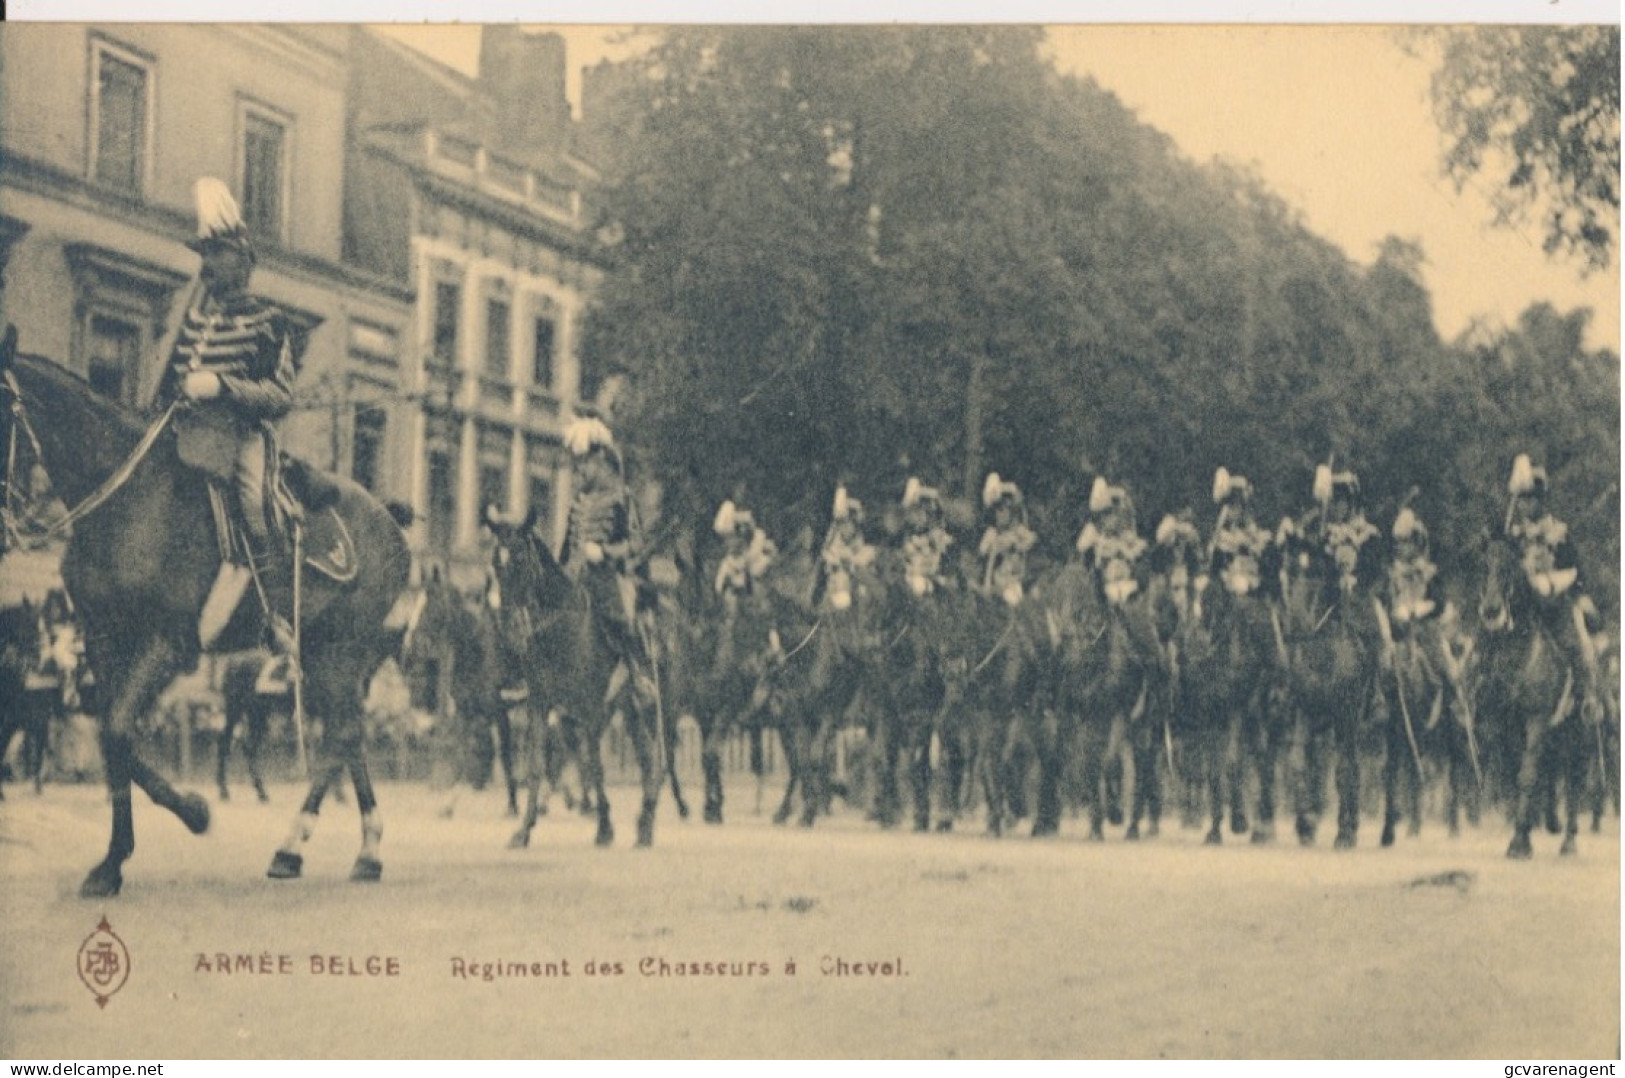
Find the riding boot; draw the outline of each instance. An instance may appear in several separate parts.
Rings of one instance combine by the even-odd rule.
[[[252,579],[252,572],[248,567],[228,561],[222,563],[201,612],[199,622],[199,642],[204,652],[209,650],[229,623]]]

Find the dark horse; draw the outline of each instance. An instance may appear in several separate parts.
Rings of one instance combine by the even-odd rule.
[[[226,656],[222,665],[221,684],[225,721],[218,740],[217,765],[217,784],[220,800],[229,800],[227,773],[235,731],[240,725],[245,731],[244,752],[252,783],[259,801],[269,802],[260,762],[260,752],[268,732],[271,717],[278,713],[291,714],[293,705],[291,685],[270,668],[276,661],[268,651],[255,649]]]
[[[644,699],[634,676],[617,673],[620,659],[600,622],[586,585],[570,577],[535,530],[535,512],[522,523],[511,525],[487,514],[486,522],[497,542],[492,559],[500,595],[501,628],[523,659],[529,691],[527,745],[532,748],[526,811],[510,846],[527,846],[539,812],[540,784],[547,769],[537,750],[548,741],[540,731],[554,708],[573,730],[584,791],[594,797],[598,818],[596,844],[610,845],[614,835],[601,758],[602,739],[616,710],[620,710],[637,755],[642,777],[642,799],[637,827],[637,844],[652,845],[655,815],[664,769],[656,758],[665,746],[655,726],[660,713],[655,703]]]
[[[512,727],[509,715],[510,678],[519,680],[518,658],[508,656],[493,612],[485,601],[468,601],[435,570],[424,584],[424,601],[416,627],[402,655],[407,675],[422,685],[428,697],[424,702],[443,721],[454,709],[460,778],[465,772],[473,788],[482,790],[492,769],[491,730],[497,733],[497,753],[505,775],[508,815],[518,815]]]
[[[1371,706],[1377,669],[1376,616],[1371,597],[1337,588],[1339,573],[1329,554],[1311,540],[1295,535],[1288,538],[1282,553],[1280,621],[1276,623],[1278,656],[1285,673],[1286,694],[1302,725],[1304,756],[1296,807],[1296,831],[1301,845],[1312,845],[1324,807],[1327,768],[1335,751],[1338,808],[1335,848],[1352,849],[1357,841],[1360,805],[1359,736]]]
[[[1511,859],[1531,858],[1530,834],[1541,811],[1540,785],[1564,777],[1567,786],[1565,836],[1559,853],[1569,856],[1576,851],[1579,805],[1588,763],[1592,735],[1578,715],[1574,677],[1536,605],[1515,547],[1504,539],[1490,539],[1486,544],[1484,575],[1479,596],[1481,676],[1475,691],[1475,710],[1485,723],[1495,726],[1511,759],[1516,760],[1516,798],[1513,813],[1514,836],[1506,853]]]
[[[93,391],[85,382],[48,358],[0,354],[6,408],[0,409],[0,446],[37,444],[54,489],[79,517],[62,563],[62,578],[86,629],[86,655],[97,680],[101,747],[112,808],[111,837],[106,857],[90,871],[80,890],[84,897],[114,896],[122,888],[122,866],[135,849],[131,782],[196,833],[207,831],[211,812],[201,796],[180,793],[144,759],[134,743],[137,724],[169,682],[198,659],[198,617],[219,563],[205,476],[181,464],[170,427],[148,440],[141,420]],[[333,530],[353,543],[352,575],[347,584],[306,572],[301,627],[306,702],[324,724],[324,753],[293,833],[272,862],[272,876],[297,876],[303,863],[298,849],[311,830],[324,795],[348,767],[362,815],[364,843],[352,877],[376,880],[382,869],[376,855],[382,829],[363,751],[362,694],[365,681],[398,645],[399,632],[385,628],[388,613],[406,586],[410,557],[404,534],[392,515],[357,484],[333,479]],[[222,647],[241,648],[258,634],[257,617],[239,617],[222,638]],[[2,475],[17,475],[16,461],[5,460]],[[10,427],[27,425],[14,441]]]

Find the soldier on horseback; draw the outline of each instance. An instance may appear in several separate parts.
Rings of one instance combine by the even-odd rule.
[[[832,510],[832,521],[822,547],[823,591],[832,609],[841,612],[851,607],[854,597],[857,573],[874,564],[876,552],[863,536],[862,529],[864,510],[862,503],[848,494],[845,485],[837,487]]]
[[[1213,497],[1219,508],[1208,555],[1208,571],[1211,578],[1220,582],[1227,593],[1239,597],[1249,596],[1259,591],[1263,583],[1262,564],[1270,542],[1270,534],[1258,525],[1252,510],[1253,487],[1246,477],[1230,473],[1222,466],[1215,472]]]
[[[1148,546],[1136,530],[1134,504],[1125,488],[1109,484],[1104,477],[1096,477],[1088,503],[1091,517],[1076,541],[1076,549],[1096,575],[1102,593],[1108,604],[1115,607],[1120,606],[1142,590],[1140,577],[1144,571],[1142,561]]]
[[[652,667],[637,624],[649,592],[638,548],[637,519],[619,452],[607,423],[592,413],[583,413],[566,427],[563,440],[573,459],[575,489],[560,559],[563,570],[586,587],[600,625],[629,672],[640,680],[651,678]]]
[[[726,616],[731,617],[736,614],[741,603],[752,596],[777,553],[777,546],[756,523],[751,512],[737,507],[731,499],[720,506],[714,521],[714,530],[725,542],[725,551],[714,580],[714,589],[722,599]]]
[[[1545,468],[1533,465],[1525,453],[1516,457],[1508,488],[1511,499],[1505,529],[1508,538],[1518,547],[1534,612],[1541,618],[1562,651],[1575,680],[1575,688],[1585,716],[1592,722],[1601,714],[1596,657],[1589,634],[1600,626],[1600,617],[1593,601],[1585,592],[1576,553],[1567,525],[1550,512],[1547,505],[1548,479]]]
[[[906,581],[910,592],[917,597],[926,597],[949,583],[943,569],[943,560],[954,540],[944,526],[944,511],[940,493],[937,489],[925,486],[911,476],[906,485],[902,501],[904,513],[904,534],[902,546]]]
[[[1457,700],[1465,701],[1458,662],[1448,642],[1455,620],[1454,607],[1445,600],[1438,570],[1429,555],[1429,535],[1424,523],[1408,506],[1399,512],[1392,529],[1394,556],[1384,585],[1383,666],[1392,667],[1394,643],[1411,640],[1441,687],[1443,707],[1447,713]]]
[[[274,460],[273,423],[290,411],[298,361],[285,315],[274,306],[246,291],[255,263],[255,252],[237,206],[225,184],[214,178],[197,181],[198,237],[187,245],[202,256],[201,294],[188,308],[158,390],[158,405],[179,404],[174,419],[181,459],[208,472],[212,481],[232,483],[251,550],[245,564],[224,560],[200,615],[199,639],[207,650],[227,625],[254,575],[253,559],[270,555],[276,538],[267,504],[267,465]],[[291,632],[277,615],[267,619],[279,650],[291,651]]]
[[[1322,464],[1316,469],[1313,490],[1318,505],[1307,513],[1300,526],[1303,533],[1317,541],[1328,561],[1327,588],[1334,593],[1329,598],[1369,595],[1381,581],[1383,560],[1381,533],[1365,516],[1359,479],[1355,473],[1347,470],[1333,473],[1329,465]]]
[[[998,595],[1007,605],[1016,606],[1023,600],[1028,555],[1037,538],[1028,526],[1022,493],[1015,483],[1003,480],[994,472],[988,475],[983,487],[983,505],[992,519],[979,544],[979,553],[983,560],[981,589],[985,594]]]

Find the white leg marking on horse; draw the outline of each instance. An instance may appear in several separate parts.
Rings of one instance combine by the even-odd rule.
[[[295,822],[287,838],[281,848],[281,852],[298,855],[304,843],[312,836],[317,820],[317,815],[310,813],[300,813],[296,818]]]

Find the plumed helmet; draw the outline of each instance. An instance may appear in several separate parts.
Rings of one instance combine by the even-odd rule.
[[[833,518],[837,520],[850,519],[859,520],[863,518],[864,510],[861,501],[850,496],[843,484],[836,490],[833,506]]]
[[[252,256],[253,252],[247,229],[236,201],[227,185],[216,177],[201,177],[195,182],[194,189],[197,217],[197,237],[187,243],[188,247],[200,253],[213,246],[233,246]]]
[[[725,500],[720,507],[715,518],[713,526],[715,533],[724,537],[731,535],[750,535],[754,529],[753,515],[747,510],[739,509],[732,500]]]
[[[915,477],[910,477],[905,486],[902,502],[904,508],[911,508],[916,505],[941,506],[941,495],[938,489],[924,485]]]
[[[1392,530],[1392,536],[1397,541],[1413,541],[1423,546],[1428,543],[1428,533],[1424,524],[1412,509],[1406,507],[1400,511],[1395,520]]]
[[[1508,485],[1509,494],[1516,496],[1528,494],[1544,496],[1547,490],[1547,474],[1544,467],[1533,465],[1528,454],[1519,454],[1515,459]]]
[[[1002,480],[997,472],[990,472],[984,484],[983,493],[983,503],[985,508],[993,509],[999,502],[1007,500],[1014,504],[1020,504],[1022,500],[1021,491],[1015,483]]]
[[[1334,473],[1328,464],[1320,464],[1316,469],[1313,487],[1313,495],[1316,501],[1325,504],[1340,494],[1356,502],[1360,499],[1360,486],[1358,478],[1354,472],[1346,470]]]
[[[1213,491],[1213,499],[1216,504],[1222,503],[1232,498],[1249,499],[1252,494],[1252,485],[1244,476],[1231,474],[1225,467],[1220,466],[1215,473]]]
[[[613,435],[608,426],[601,418],[590,414],[583,414],[574,419],[564,428],[563,439],[566,447],[575,457],[581,457],[596,449],[601,449],[613,455],[616,449]]]

